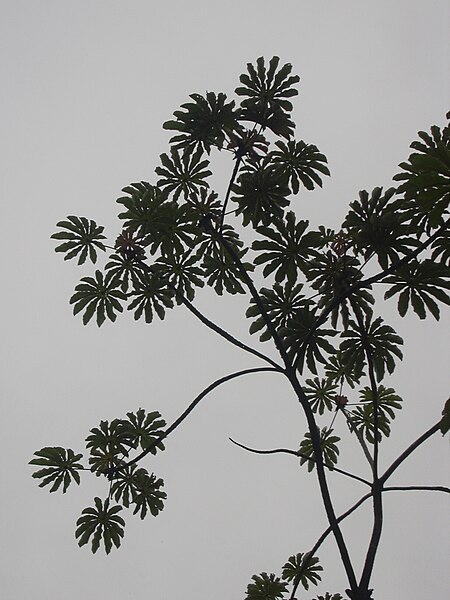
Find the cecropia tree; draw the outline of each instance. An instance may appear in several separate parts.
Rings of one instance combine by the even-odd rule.
[[[179,306],[189,310],[200,323],[255,359],[254,367],[231,373],[209,384],[169,426],[153,406],[95,426],[86,438],[87,463],[81,453],[61,447],[43,447],[32,460],[40,486],[65,493],[73,480],[79,485],[81,473],[105,478],[105,494],[80,514],[75,533],[80,547],[90,543],[93,553],[102,545],[107,553],[120,546],[124,533],[123,511],[128,508],[142,519],[160,514],[166,498],[163,479],[147,469],[150,456],[162,451],[172,432],[189,418],[190,413],[211,392],[231,379],[271,371],[285,378],[296,395],[307,433],[295,449],[257,450],[240,445],[250,452],[291,454],[299,459],[299,477],[306,476],[300,466],[315,474],[329,525],[313,545],[288,558],[278,573],[254,574],[246,590],[246,600],[295,599],[301,587],[307,590],[321,581],[320,546],[333,535],[349,586],[344,592],[350,600],[372,599],[371,579],[383,526],[383,498],[394,489],[449,491],[445,486],[391,486],[391,477],[429,437],[449,430],[448,405],[385,471],[380,468],[380,454],[403,400],[388,381],[402,355],[402,338],[377,313],[373,288],[383,283],[384,298],[395,301],[401,318],[411,309],[421,319],[439,319],[441,309],[449,305],[449,270],[450,128],[433,126],[430,132],[419,132],[410,155],[393,178],[395,186],[359,192],[340,227],[311,229],[307,220],[298,219],[297,196],[322,184],[322,178],[330,176],[326,158],[314,144],[295,140],[291,99],[298,94],[299,77],[292,74],[292,67],[273,57],[268,63],[261,57],[241,75],[234,101],[222,93],[193,94],[163,127],[173,132],[168,153],[161,154],[154,183],[143,181],[126,186],[119,200],[122,233],[108,245],[103,227],[85,217],[70,216],[58,223],[56,251],[81,264],[96,263],[99,251],[108,254],[102,269],[82,278],[70,300],[75,315],[81,314],[83,323],[113,321],[126,309],[147,324]],[[257,344],[250,346],[230,334],[196,307],[196,292],[206,284],[219,299],[225,294],[247,294],[249,302],[246,314]],[[358,573],[340,525],[365,502],[372,503],[372,524],[362,568]],[[360,483],[363,492],[357,503],[338,515],[328,482],[333,471]],[[210,159],[213,152],[226,152],[230,158],[230,179],[222,195],[210,188]],[[348,435],[366,459],[366,474],[357,474],[339,464],[339,442]],[[340,600],[344,595],[328,593],[319,600]]]

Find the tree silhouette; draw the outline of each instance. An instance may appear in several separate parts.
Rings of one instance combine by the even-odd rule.
[[[385,299],[394,298],[401,318],[411,308],[421,320],[430,316],[439,319],[442,305],[449,305],[449,271],[450,127],[432,127],[411,144],[413,151],[394,177],[396,187],[360,191],[338,231],[321,226],[316,231],[290,209],[292,196],[321,187],[323,178],[329,176],[326,157],[312,144],[295,140],[291,98],[298,94],[299,77],[291,74],[292,67],[273,57],[267,64],[262,57],[247,67],[235,92],[240,102],[229,100],[224,93],[193,94],[163,127],[174,132],[169,153],[161,154],[155,185],[142,181],[125,187],[119,200],[123,230],[112,246],[107,245],[103,227],[84,217],[68,216],[52,237],[60,242],[56,249],[68,259],[96,263],[98,251],[110,253],[103,269],[82,278],[70,300],[74,314],[82,314],[83,323],[114,321],[126,306],[136,320],[164,319],[166,312],[182,304],[206,327],[256,359],[260,365],[226,375],[207,386],[169,426],[157,411],[139,410],[93,428],[87,438],[88,464],[80,463],[83,454],[59,447],[46,447],[36,452],[31,464],[40,466],[33,476],[52,491],[66,492],[72,480],[79,484],[82,470],[106,478],[106,499],[94,498],[94,506],[85,509],[77,522],[76,536],[80,546],[90,543],[94,554],[102,543],[107,554],[122,543],[125,521],[118,513],[129,508],[143,520],[149,513],[156,517],[164,506],[163,480],[141,465],[144,458],[164,449],[165,441],[205,396],[225,382],[252,373],[273,371],[288,380],[306,420],[307,431],[296,449],[257,450],[232,441],[249,452],[292,454],[316,476],[329,525],[311,549],[291,556],[278,574],[254,574],[247,588],[246,599],[294,599],[300,585],[306,590],[320,582],[322,569],[316,553],[329,534],[335,538],[349,586],[345,592],[351,600],[371,600],[370,582],[383,526],[383,495],[394,489],[432,490],[450,493],[444,486],[389,486],[389,478],[416,449],[433,434],[449,432],[449,401],[430,427],[383,472],[379,460],[383,438],[390,436],[397,411],[402,408],[402,398],[386,383],[402,356],[400,336],[375,313],[374,285],[386,285]],[[195,305],[196,291],[207,284],[218,294],[248,294],[250,330],[261,342],[259,350],[241,342],[207,317]],[[372,530],[361,573],[356,573],[340,524],[369,499],[372,503]],[[337,514],[328,483],[329,471],[336,471],[366,487],[366,493],[343,514]],[[365,478],[339,467],[339,440],[350,435],[368,461]],[[210,153],[227,152],[232,162],[231,176],[223,198],[210,188]],[[274,360],[264,352],[264,343],[274,344],[278,358]],[[346,394],[359,388],[359,402],[350,403]],[[321,599],[338,600],[344,596],[328,593]],[[366,276],[368,262],[375,274]]]

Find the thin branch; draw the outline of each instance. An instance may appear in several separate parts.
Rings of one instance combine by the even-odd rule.
[[[440,429],[440,421],[439,421],[418,438],[395,460],[380,478],[380,481],[383,485],[387,480],[409,455],[419,446]]]
[[[383,488],[383,492],[388,491],[438,491],[446,493],[450,493],[450,488],[443,486],[391,486]]]
[[[235,338],[219,326],[206,317],[188,300],[182,296],[181,298],[182,302],[190,312],[196,316],[203,324],[217,333],[222,337],[241,349],[254,355],[272,365],[277,371],[284,372],[283,368],[270,358],[257,350],[250,347]]]
[[[242,155],[237,153],[236,158],[236,162],[228,186],[225,198],[220,221],[220,231],[222,228],[226,212],[226,209],[233,184],[237,175],[242,159]]]
[[[248,451],[253,453],[266,455],[271,454],[281,453],[290,454],[299,458],[303,458],[306,460],[311,460],[316,463],[315,458],[294,450],[281,448],[269,450],[260,450],[254,449],[237,442],[231,438],[228,439],[237,446],[242,448]],[[332,471],[340,473],[346,476],[359,481],[365,484],[370,487],[372,484],[368,481],[358,476],[346,471],[336,467],[330,466],[324,463],[325,467]]]
[[[127,467],[138,462],[158,446],[158,444],[166,438],[184,421],[204,397],[210,392],[224,383],[241,376],[253,373],[270,372],[280,372],[279,369],[268,367],[261,367],[257,368],[251,368],[232,373],[216,380],[208,386],[199,394],[195,398],[181,415],[141,453],[136,457],[122,466]]]

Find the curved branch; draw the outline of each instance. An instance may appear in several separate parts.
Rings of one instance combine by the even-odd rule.
[[[380,478],[380,481],[383,485],[387,480],[408,456],[419,446],[440,429],[440,421],[439,421],[418,438],[395,460]]]
[[[315,462],[314,457],[301,453],[301,452],[288,449],[281,448],[269,450],[260,450],[254,449],[237,442],[231,438],[228,439],[237,446],[242,448],[250,452],[258,454],[265,454],[263,455],[281,453],[290,454],[299,458],[303,458],[307,460],[311,460]],[[324,463],[324,466],[330,470],[330,471],[334,471],[359,481],[369,486],[373,485],[368,481],[358,476],[346,471],[336,467],[332,467]]]
[[[236,346],[260,358],[273,366],[277,370],[283,372],[283,368],[270,358],[255,349],[248,346],[231,335],[206,317],[188,300],[182,296],[181,300],[188,310],[198,318],[203,324],[217,333],[222,337]]]
[[[136,457],[122,466],[127,467],[138,462],[148,454],[183,422],[204,397],[210,392],[224,383],[231,380],[247,374],[265,372],[280,372],[279,369],[268,367],[261,367],[257,368],[251,368],[232,373],[216,380],[208,386],[199,394],[195,398],[181,415],[160,435],[144,450]]]

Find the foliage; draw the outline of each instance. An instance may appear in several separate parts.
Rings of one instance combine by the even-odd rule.
[[[320,438],[320,444],[323,460],[325,465],[332,469],[337,462],[339,453],[339,449],[337,444],[340,440],[340,437],[331,435],[333,431],[331,428],[324,428],[319,432]],[[304,438],[300,444],[299,454],[301,454],[300,465],[307,464],[308,471],[310,472],[316,467],[316,459],[313,445],[311,432],[307,432]]]
[[[259,575],[252,576],[253,583],[250,583],[247,587],[246,600],[276,600],[283,597],[284,594],[287,590],[287,584],[281,581],[279,577],[277,577],[272,573],[269,575],[264,572]]]
[[[99,497],[94,498],[95,507],[88,507],[82,511],[82,515],[77,521],[77,527],[75,535],[78,539],[78,544],[80,547],[88,543],[92,536],[91,551],[96,554],[102,540],[107,554],[109,554],[114,544],[118,548],[124,535],[123,529],[125,522],[118,514],[123,508],[118,505],[109,507],[109,498],[103,503]]]
[[[97,259],[97,255],[96,248],[105,251],[106,249],[103,243],[98,240],[107,239],[103,234],[104,226],[98,226],[93,220],[89,220],[84,217],[68,216],[66,221],[57,222],[57,226],[66,230],[61,232],[54,233],[51,238],[59,240],[67,240],[55,248],[55,252],[62,252],[66,253],[64,260],[68,260],[78,256],[78,265],[84,264],[88,256],[94,264]]]
[[[287,563],[283,566],[282,575],[285,580],[290,581],[300,582],[306,591],[308,590],[310,584],[317,585],[321,578],[319,574],[324,568],[319,564],[319,559],[313,556],[309,553],[299,553],[290,557]]]
[[[73,479],[79,486],[80,482],[80,476],[77,471],[84,468],[78,461],[82,458],[82,454],[76,454],[70,449],[66,449],[59,447],[47,447],[33,453],[39,458],[32,459],[29,464],[45,467],[33,473],[33,478],[42,479],[38,487],[42,487],[53,484],[49,491],[55,492],[63,485],[63,493],[65,493]]]
[[[126,186],[117,200],[121,230],[111,245],[104,243],[103,227],[85,217],[70,216],[58,223],[56,252],[65,254],[65,260],[78,257],[78,264],[97,261],[97,251],[110,252],[103,269],[97,268],[93,276],[83,276],[70,300],[75,315],[80,314],[85,325],[94,319],[99,327],[125,313],[148,324],[179,306],[184,306],[207,327],[238,348],[265,362],[265,366],[232,373],[208,385],[168,428],[158,411],[129,412],[124,419],[103,420],[87,435],[88,465],[80,463],[82,455],[60,447],[43,447],[29,463],[40,467],[32,476],[40,481],[39,486],[66,492],[72,480],[80,484],[80,470],[106,479],[106,499],[94,498],[94,507],[85,508],[77,522],[76,536],[80,547],[90,542],[94,554],[102,544],[107,554],[122,543],[125,521],[118,513],[127,508],[143,519],[149,514],[156,516],[164,509],[163,480],[139,464],[144,458],[163,450],[166,438],[187,418],[193,408],[213,389],[232,378],[269,368],[285,377],[309,427],[297,450],[275,449],[297,457],[317,478],[329,526],[309,552],[293,554],[282,568],[281,576],[264,572],[253,576],[247,588],[246,600],[293,598],[300,584],[306,590],[320,581],[322,569],[315,553],[329,534],[334,536],[349,584],[346,594],[353,600],[371,599],[369,584],[383,526],[382,510],[386,479],[423,441],[436,432],[449,432],[449,400],[437,422],[398,457],[392,468],[381,475],[380,442],[392,433],[394,419],[403,402],[388,382],[398,360],[402,360],[402,338],[380,317],[374,288],[384,285],[384,299],[396,298],[398,314],[403,318],[410,308],[420,319],[441,317],[441,310],[449,305],[449,272],[450,128],[433,126],[430,133],[421,132],[411,146],[414,151],[393,178],[398,186],[359,192],[340,227],[312,227],[297,206],[305,192],[323,186],[330,173],[325,155],[313,144],[294,138],[295,125],[291,117],[299,77],[275,55],[268,63],[260,56],[240,77],[234,100],[223,93],[192,94],[162,127],[174,133],[168,152],[161,154],[154,184],[142,180]],[[277,352],[276,359],[248,346],[208,319],[196,305],[197,294],[211,287],[219,296],[248,294],[246,317],[251,319],[249,331]],[[360,582],[339,524],[370,496],[373,503],[372,531]],[[358,481],[371,491],[349,510],[338,517],[328,482],[332,470]],[[364,478],[336,466],[343,436],[349,436],[367,459],[369,474]],[[215,152],[229,153],[232,159],[231,176],[223,195],[211,188],[212,162]],[[316,600],[341,600],[342,595],[327,593]]]

